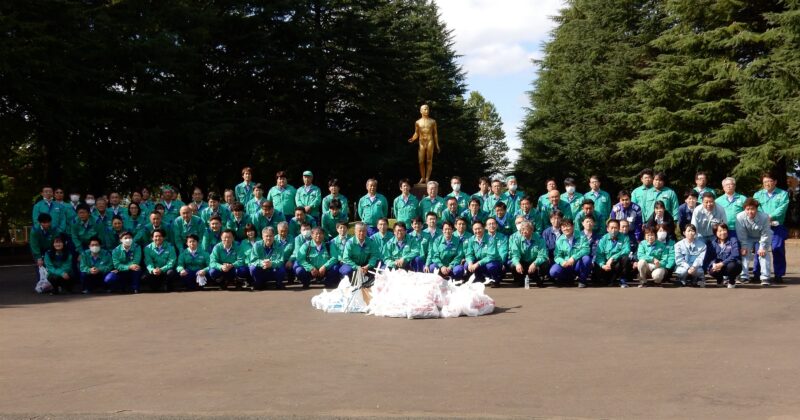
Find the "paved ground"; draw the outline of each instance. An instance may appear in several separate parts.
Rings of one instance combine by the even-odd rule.
[[[319,291],[215,292],[90,296],[37,296],[26,277],[31,268],[0,268],[0,412],[10,417],[51,413],[78,419],[92,413],[94,418],[140,418],[154,415],[285,416],[483,417],[776,418],[800,418],[800,245],[790,246],[790,281],[785,287],[725,289],[490,289],[499,311],[487,317],[431,320],[382,319],[360,315],[325,314],[312,309],[308,300]]]

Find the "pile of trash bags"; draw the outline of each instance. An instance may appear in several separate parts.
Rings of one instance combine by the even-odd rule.
[[[377,270],[374,281],[369,288],[363,287],[360,279],[343,278],[335,290],[323,290],[321,294],[313,297],[311,303],[317,309],[332,313],[364,313],[375,316],[405,318],[444,318],[485,315],[494,312],[495,301],[485,293],[485,284],[474,282],[474,276],[465,283],[446,280],[435,274],[408,272],[404,270]]]

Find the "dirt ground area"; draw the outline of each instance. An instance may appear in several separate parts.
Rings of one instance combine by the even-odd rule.
[[[326,314],[312,309],[310,300],[320,289],[252,292],[216,291],[165,294],[40,296],[33,293],[32,267],[0,267],[0,413],[0,417],[141,418],[167,415],[177,419],[196,416],[251,417],[440,417],[699,418],[800,418],[800,243],[789,244],[788,283],[767,289],[752,285],[735,289],[605,288],[488,289],[498,306],[495,314],[477,318],[425,320],[387,319],[355,314]]]

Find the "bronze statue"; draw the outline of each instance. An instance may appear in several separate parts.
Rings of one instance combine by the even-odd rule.
[[[418,184],[423,184],[429,181],[432,171],[433,151],[435,147],[437,153],[440,153],[438,138],[437,126],[435,120],[429,118],[429,106],[425,104],[420,107],[421,118],[415,122],[415,133],[408,141],[410,144],[419,139],[419,148],[418,155],[419,167],[421,178]]]

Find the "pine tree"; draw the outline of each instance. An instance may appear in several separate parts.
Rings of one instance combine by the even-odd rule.
[[[510,162],[507,156],[509,149],[508,145],[505,139],[506,136],[502,126],[502,121],[493,102],[487,101],[478,91],[472,91],[465,105],[473,111],[478,123],[478,136],[475,148],[479,150],[482,154],[483,161],[487,165],[489,174],[496,175],[494,174],[504,175],[508,170]]]

